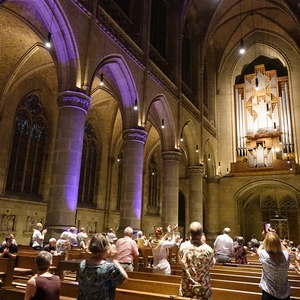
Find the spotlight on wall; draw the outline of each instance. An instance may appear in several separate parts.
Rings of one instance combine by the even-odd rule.
[[[162,119],[161,124],[161,128],[164,129],[164,119]]]
[[[277,131],[277,126],[275,121],[274,124],[274,131]]]
[[[119,163],[120,161],[120,155],[118,155],[117,160]]]
[[[244,41],[242,37],[240,40],[240,51],[239,49],[240,54],[244,54],[245,52]]]
[[[47,41],[46,39],[45,45],[47,48],[51,48],[52,45],[51,32],[48,32]]]
[[[196,153],[200,152],[199,151],[199,148],[197,144],[196,146]]]
[[[136,100],[135,98],[134,109],[134,110],[138,110],[137,98]]]
[[[211,157],[210,159],[210,154],[208,154],[208,161],[210,161]]]
[[[103,86],[104,84],[104,77],[102,72],[100,75],[100,86]]]
[[[228,174],[229,173],[229,169],[227,167],[226,173]]]
[[[220,169],[220,163],[219,161],[218,166]]]
[[[181,143],[183,140],[183,133],[181,133],[180,138]]]

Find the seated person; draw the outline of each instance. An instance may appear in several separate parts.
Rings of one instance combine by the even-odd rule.
[[[44,250],[45,251],[49,252],[53,254],[57,252],[56,249],[56,239],[54,238],[50,238],[49,240],[49,244],[45,245]]]
[[[11,237],[12,241],[12,244],[15,244],[17,247],[18,245],[16,241],[13,233],[11,233],[6,237]],[[5,239],[2,244],[3,246],[6,242],[6,239]]]
[[[13,253],[17,253],[18,251],[18,246],[12,243],[13,239],[9,236],[5,238],[5,243],[1,245],[0,250],[0,257],[7,258],[16,258],[17,255]]]

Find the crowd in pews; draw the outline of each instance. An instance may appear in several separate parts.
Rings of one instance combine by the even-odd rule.
[[[206,243],[201,225],[196,222],[190,228],[191,238],[184,241],[177,235],[176,228],[167,227],[164,235],[161,227],[158,237],[154,235],[147,238],[140,231],[134,240],[133,231],[127,238],[124,230],[124,237],[136,246],[137,251],[133,251],[132,260],[127,262],[133,266],[133,271],[123,272],[124,268],[119,264],[118,255],[122,250],[122,238],[118,239],[112,229],[106,234],[97,235],[106,241],[102,245],[101,255],[97,252],[91,253],[90,243],[95,234],[90,239],[84,231],[82,235],[85,242],[85,247],[80,247],[79,241],[68,249],[69,258],[65,260],[65,253],[58,255],[54,241],[50,239],[48,244],[53,260],[48,272],[59,276],[61,285],[59,299],[77,299],[78,293],[85,294],[90,290],[82,279],[83,270],[93,262],[99,265],[106,261],[110,263],[121,272],[122,279],[108,286],[113,286],[113,296],[116,300],[131,299],[171,299],[189,299],[194,296],[203,299],[212,299],[212,294],[214,300],[225,299],[232,297],[236,299],[261,299],[262,291],[267,288],[261,284],[264,267],[260,254],[263,250],[265,256],[268,251],[262,240],[255,248],[245,246],[243,237],[233,240],[233,249],[227,262],[217,262],[216,247],[210,248]],[[30,247],[19,246],[19,251],[15,253],[14,265],[6,265],[0,259],[0,275],[2,282],[0,300],[11,299],[24,299],[25,288],[30,277],[39,272],[36,265],[35,260],[39,251],[35,251]],[[283,273],[290,287],[285,293],[276,298],[273,291],[264,295],[266,299],[300,299],[300,286],[299,281],[300,269],[299,264],[300,256],[298,247],[294,247],[292,243],[285,240],[280,242],[280,249],[287,252],[286,261],[291,262]],[[235,260],[238,247],[245,249],[247,261],[240,264]],[[154,271],[159,264],[161,257],[161,251],[164,251],[163,262],[168,262],[168,267],[161,268],[161,274]],[[196,264],[192,265],[191,257],[196,251],[205,252],[204,258],[199,256]],[[199,266],[199,260],[205,268],[205,274]],[[163,244],[171,244],[170,248],[162,248]],[[9,276],[9,267],[13,266],[13,270]],[[11,295],[15,294],[21,294],[20,298]],[[154,260],[155,252],[160,254]],[[277,233],[270,233],[271,238]],[[265,270],[265,274],[273,273]],[[160,245],[159,251],[155,248]],[[228,232],[222,232],[228,236]],[[198,269],[197,273],[191,273]],[[165,272],[168,268],[170,272]]]

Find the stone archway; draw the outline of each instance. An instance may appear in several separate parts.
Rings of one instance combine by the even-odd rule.
[[[264,222],[269,223],[274,226],[281,239],[286,238],[294,241],[295,244],[298,243],[299,223],[299,212],[298,205],[299,191],[287,184],[276,180],[263,180],[250,183],[239,190],[240,191],[236,194],[239,214],[240,233],[248,242],[251,238],[252,234],[255,234],[258,239],[262,240],[262,233],[264,226]]]

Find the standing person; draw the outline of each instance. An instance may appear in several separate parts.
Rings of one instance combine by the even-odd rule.
[[[180,296],[188,297],[205,300],[212,300],[212,294],[209,269],[214,265],[215,261],[213,249],[207,244],[202,242],[201,240],[203,232],[203,228],[199,222],[194,222],[190,224],[190,240],[182,243],[178,252],[179,259],[182,264],[182,277],[179,292]]]
[[[37,270],[38,274],[37,274],[30,278],[27,282],[26,291],[25,295],[24,300],[60,300],[60,278],[56,275],[50,274],[49,270],[52,260],[52,254],[46,251],[42,251],[35,257],[35,263]]]
[[[69,244],[70,244],[72,248],[77,246],[78,245],[77,243],[77,239],[76,228],[74,227],[70,227],[68,232],[68,236]]]
[[[262,300],[290,300],[290,288],[288,280],[288,271],[290,263],[289,253],[282,244],[278,236],[275,232],[267,232],[264,240],[262,245],[258,248],[257,253],[263,268],[261,280],[259,286],[262,290]]]
[[[65,256],[65,260],[68,260],[68,253],[71,248],[71,246],[68,238],[69,236],[68,232],[67,231],[63,231],[61,235],[59,239],[58,239],[56,243],[56,247],[57,253],[66,255]]]
[[[139,253],[138,248],[136,242],[132,239],[133,233],[133,229],[130,227],[126,227],[124,230],[124,236],[123,238],[119,238],[116,242],[117,259],[125,270],[126,271],[133,271],[133,263],[135,258],[139,256]]]
[[[82,227],[81,226],[80,231],[77,235],[77,243],[79,247],[81,243],[82,242],[86,243],[88,236],[84,227]]]
[[[217,237],[214,243],[214,248],[216,257],[216,261],[220,263],[231,263],[231,258],[233,254],[234,250],[233,241],[231,237],[229,236],[231,231],[230,228],[226,227],[223,231],[223,234],[218,236]]]
[[[91,300],[104,299],[111,300],[115,299],[115,288],[128,278],[127,273],[116,259],[110,259],[110,243],[107,236],[97,233],[90,239],[89,250],[92,254],[92,255],[89,259],[81,261],[79,271],[79,291],[77,300]]]
[[[153,256],[153,273],[158,273],[168,275],[172,274],[171,273],[171,269],[170,264],[168,260],[168,249],[174,246],[175,244],[175,239],[174,230],[176,230],[178,226],[178,225],[174,226],[172,233],[172,237],[171,234],[171,227],[172,226],[168,225],[167,230],[167,234],[163,236],[162,228],[160,227],[156,229],[155,233],[155,237],[156,238],[151,241],[151,245]]]
[[[43,225],[41,223],[37,223],[36,228],[33,233],[32,238],[32,248],[35,250],[41,250],[43,247],[43,243],[45,234],[47,233],[47,229],[43,229]]]
[[[1,245],[0,250],[0,257],[7,258],[11,258],[15,259],[17,255],[15,253],[19,252],[18,251],[18,246],[13,243],[13,240],[11,236],[7,236],[5,240],[5,243]]]

